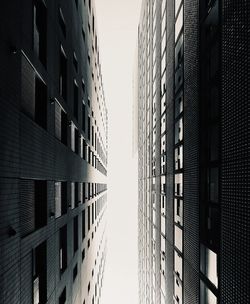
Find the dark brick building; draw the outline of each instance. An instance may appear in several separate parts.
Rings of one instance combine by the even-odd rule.
[[[94,4],[92,0],[52,0],[33,0],[0,2],[0,304],[25,303],[30,304],[61,303],[99,303],[101,291],[106,252],[105,226],[107,158],[107,112],[103,90],[102,77],[100,66]]]
[[[143,0],[141,16],[138,32],[138,144],[139,166],[139,275],[140,303],[210,304],[239,304],[250,303],[250,282],[249,265],[250,228],[249,221],[250,212],[249,143],[250,138],[249,121],[249,24],[250,1],[214,0]]]

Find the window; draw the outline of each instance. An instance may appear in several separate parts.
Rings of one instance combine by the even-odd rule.
[[[75,128],[74,133],[74,138],[75,136],[74,142],[75,146],[74,148],[74,152],[77,154],[79,154],[79,143],[80,135],[78,129]]]
[[[85,257],[85,249],[83,249],[82,252],[82,263],[84,261]]]
[[[180,278],[181,281],[183,277],[183,263],[181,255],[176,251],[174,251],[174,267],[176,275]]]
[[[178,198],[174,200],[175,204],[175,222],[179,224],[181,226],[183,226],[183,200]]]
[[[175,41],[177,41],[177,39],[181,30],[182,30],[183,24],[183,5],[182,5],[179,12],[175,25]]]
[[[73,182],[71,182],[71,209],[74,209],[75,207],[75,183]]]
[[[85,224],[86,226],[85,219],[85,208],[82,212],[82,239],[83,241],[86,235]]]
[[[183,120],[181,117],[178,122],[175,125],[175,144],[177,144],[179,142],[183,140]]]
[[[21,105],[22,111],[39,125],[45,129],[47,128],[47,87],[42,78],[38,75],[29,62],[25,55],[22,55],[22,86]]]
[[[43,242],[42,244],[37,247],[33,250],[33,304],[43,304],[47,303],[47,247],[46,242]]]
[[[66,225],[61,228],[60,227],[59,237],[60,237],[59,241],[60,247],[59,251],[60,259],[60,272],[62,273],[66,270],[67,266],[67,225]]]
[[[91,214],[90,216],[91,209],[89,205],[88,207],[88,232],[90,230],[91,222]]]
[[[179,146],[175,149],[175,170],[178,170],[183,169],[183,145]]]
[[[42,227],[47,225],[47,182],[45,181],[40,181],[36,180],[35,182],[34,180],[35,190],[35,229],[38,229]]]
[[[59,298],[59,304],[65,304],[66,302],[66,287],[65,287],[62,292]]]
[[[59,78],[59,89],[60,95],[65,99],[63,100],[67,101],[67,60],[66,55],[62,46],[61,45],[60,54],[60,61]]]
[[[73,54],[73,62],[75,69],[76,72],[78,72],[78,62],[77,57],[75,51]]]
[[[77,264],[76,264],[73,270],[73,282],[74,282],[77,276],[78,271]]]
[[[84,133],[85,131],[85,125],[86,121],[85,123],[86,119],[86,107],[84,103],[82,103],[82,129]]]
[[[61,186],[61,182],[55,182],[55,216],[56,218],[60,217],[62,213],[61,210],[61,193],[62,191]]]
[[[91,133],[90,135],[91,131],[91,127],[90,116],[88,116],[88,140],[90,140],[90,139]]]
[[[74,115],[77,120],[78,120],[78,86],[76,80],[74,80]]]
[[[183,249],[183,234],[182,229],[175,225],[175,235],[174,233],[175,239],[175,247],[178,248],[178,249],[181,253]]]
[[[68,206],[67,195],[67,182],[62,182],[61,185],[61,205],[62,203],[61,208],[61,214],[63,215],[67,213]]]
[[[204,245],[202,244],[201,243],[200,250],[200,263],[201,271],[210,281],[217,289],[218,286],[218,282],[217,263],[217,254]]]
[[[179,174],[175,174],[175,196],[183,196],[183,174],[181,173]]]
[[[217,298],[212,292],[203,282],[204,281],[200,281],[200,304],[217,304]]]
[[[78,249],[78,217],[77,215],[74,219],[73,228],[74,226],[73,231],[73,240],[74,254]]]
[[[67,146],[68,138],[68,121],[67,114],[63,111],[61,111],[61,142],[65,145]]]
[[[92,203],[92,226],[94,223],[94,203]]]
[[[36,123],[45,129],[47,129],[47,87],[45,83],[37,76],[36,75],[35,82],[35,115],[34,119]]]
[[[183,92],[180,92],[177,97],[175,101],[175,118],[177,118],[183,111]]]
[[[42,0],[36,0],[34,1],[33,14],[33,45],[34,51],[37,56],[43,65],[46,67],[47,59],[47,10]]]
[[[62,31],[64,37],[66,38],[66,28],[64,16],[61,7],[59,10],[59,24]]]

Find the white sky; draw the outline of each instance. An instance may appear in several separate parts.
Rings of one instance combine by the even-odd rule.
[[[104,283],[101,301],[101,304],[138,304],[137,249],[137,173],[136,162],[132,158],[132,111],[133,93],[132,86],[137,34],[137,27],[139,20],[139,13],[141,0],[95,0],[100,50],[100,58],[101,62],[105,95],[109,113],[109,154],[108,181],[109,185],[108,200],[108,252],[104,278]]]

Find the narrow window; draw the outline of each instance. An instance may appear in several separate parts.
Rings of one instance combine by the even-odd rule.
[[[35,229],[38,229],[42,227],[47,225],[47,182],[45,181],[35,181]]]
[[[85,226],[85,208],[82,212],[82,239],[83,241],[86,235]]]
[[[59,251],[60,263],[60,272],[62,273],[66,270],[67,266],[67,224],[60,229],[60,237],[59,241],[60,247]]]
[[[74,115],[77,120],[78,120],[78,86],[76,80],[74,80]]]
[[[66,302],[66,287],[65,287],[62,292],[59,298],[59,304],[65,304]]]
[[[43,304],[47,303],[47,253],[46,242],[44,242],[33,250],[33,304]]]
[[[75,254],[78,249],[78,217],[77,215],[74,219],[73,228],[74,226],[73,233],[73,242],[74,252]]]
[[[62,31],[64,37],[66,38],[66,28],[64,16],[61,7],[59,10],[59,21],[60,27]]]
[[[33,15],[33,19],[34,17],[33,24],[34,22],[33,29],[33,47],[36,54],[39,59],[44,66],[46,67],[47,61],[47,10],[42,0],[36,0],[35,2],[34,0]]]
[[[64,51],[62,46],[61,45],[60,54],[60,62],[59,86],[60,95],[64,98],[65,101],[67,101],[67,60],[66,55]]]
[[[73,270],[73,282],[74,282],[77,276],[78,271],[77,264],[76,264]]]

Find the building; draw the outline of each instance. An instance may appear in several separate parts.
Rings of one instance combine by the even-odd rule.
[[[249,42],[249,34],[246,27],[250,8],[248,1],[218,0],[205,1],[199,0],[143,0],[138,35],[138,137],[139,195],[138,202],[139,220],[139,276],[140,304],[148,303],[153,304],[167,303],[184,304],[217,304],[250,303],[249,246],[250,246],[249,161],[249,84],[249,55],[247,49]]]
[[[107,110],[104,97],[95,15],[94,1],[38,0],[25,1],[1,1],[0,8],[0,204],[0,300],[2,304],[25,303],[29,304],[62,303],[88,304],[99,303],[101,292],[106,253],[105,216],[107,192]]]

